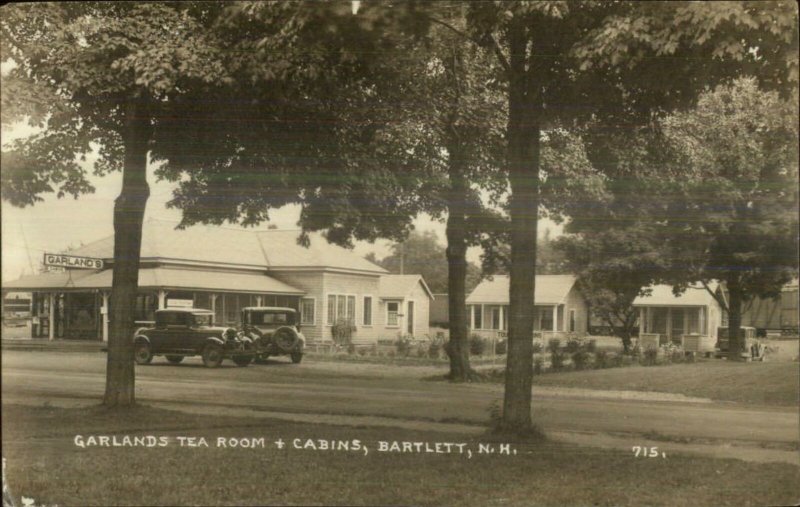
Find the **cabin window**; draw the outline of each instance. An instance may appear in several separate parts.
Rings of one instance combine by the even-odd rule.
[[[387,326],[395,327],[399,325],[399,302],[387,302],[386,306],[387,312]]]
[[[301,313],[300,321],[301,325],[314,325],[315,321],[315,298],[302,298],[300,305],[300,315]]]
[[[328,294],[328,305],[327,324],[332,325],[337,321],[348,320],[354,323],[355,319],[355,295],[332,294]]]
[[[372,296],[364,296],[363,301],[363,325],[368,326],[372,326],[372,300],[373,300]]]

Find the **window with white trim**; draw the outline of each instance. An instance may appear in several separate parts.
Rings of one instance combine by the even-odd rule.
[[[302,298],[300,301],[300,325],[315,325],[315,298]]]
[[[327,304],[327,324],[332,325],[337,321],[348,320],[355,323],[355,303],[356,299],[354,295],[333,294],[329,294]]]
[[[363,325],[368,326],[372,326],[372,303],[373,299],[372,296],[363,296],[363,310],[362,314],[363,320]]]
[[[397,327],[399,324],[399,302],[395,301],[391,301],[386,303],[386,313],[387,311],[386,323],[387,327]]]

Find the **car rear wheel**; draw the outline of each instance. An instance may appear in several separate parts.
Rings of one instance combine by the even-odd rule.
[[[222,362],[224,355],[223,348],[218,344],[214,343],[210,343],[203,348],[202,358],[204,365],[211,368],[218,367]]]
[[[291,357],[292,363],[297,364],[301,362],[302,361],[303,353],[301,352],[292,352]]]
[[[232,359],[235,364],[240,367],[245,367],[249,365],[252,361],[253,360],[253,356],[249,355],[244,355],[242,356],[234,356]]]
[[[181,363],[184,358],[184,356],[180,355],[167,355],[166,358],[171,364],[177,364]]]
[[[135,345],[135,349],[134,354],[135,362],[140,365],[146,365],[151,363],[153,356],[150,345],[145,342],[140,342]]]

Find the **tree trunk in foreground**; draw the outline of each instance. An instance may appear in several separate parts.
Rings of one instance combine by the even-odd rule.
[[[466,305],[466,285],[467,263],[466,256],[465,205],[467,185],[465,179],[458,146],[449,146],[449,166],[448,217],[446,226],[448,271],[449,338],[447,351],[450,361],[449,379],[456,381],[470,380],[474,373],[470,365]]]
[[[728,309],[729,316],[728,333],[728,361],[741,361],[745,343],[741,328],[742,291],[738,279],[734,276],[727,284],[729,294]]]
[[[538,206],[539,137],[540,133],[536,103],[538,99],[538,89],[527,81],[525,68],[526,42],[523,27],[518,24],[509,33],[510,56],[508,147],[508,158],[511,193],[511,253],[509,331],[503,412],[500,425],[503,430],[524,431],[531,428],[532,347]]]
[[[128,406],[135,404],[134,387],[135,376],[133,354],[134,312],[137,294],[143,219],[149,190],[146,178],[147,148],[151,133],[150,118],[135,100],[126,107],[123,137],[124,153],[123,180],[121,193],[115,201],[114,214],[114,256],[112,290],[110,301],[110,320],[104,405],[111,407]]]

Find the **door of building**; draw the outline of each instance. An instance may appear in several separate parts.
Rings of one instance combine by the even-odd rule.
[[[407,332],[410,336],[414,334],[414,301],[408,301],[407,322]]]

